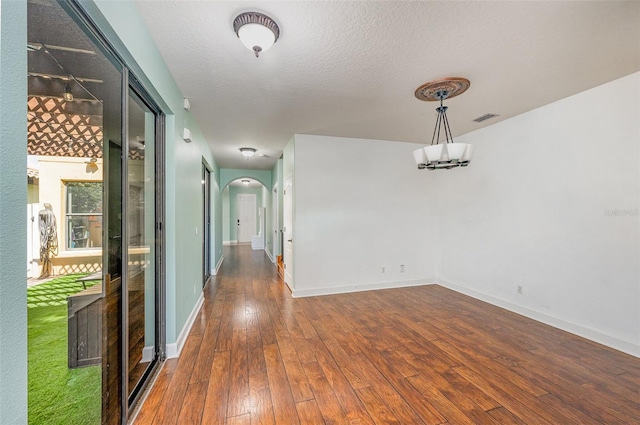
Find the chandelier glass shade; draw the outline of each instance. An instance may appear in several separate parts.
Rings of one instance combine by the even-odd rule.
[[[471,160],[473,152],[473,146],[465,143],[454,143],[446,112],[448,108],[442,104],[445,99],[450,98],[462,93],[469,87],[470,82],[462,78],[449,78],[426,83],[417,89],[415,95],[419,100],[432,101],[440,100],[440,105],[436,110],[438,114],[432,138],[431,145],[413,151],[414,160],[419,169],[449,169],[468,166]],[[444,134],[443,140],[440,139],[443,132]]]

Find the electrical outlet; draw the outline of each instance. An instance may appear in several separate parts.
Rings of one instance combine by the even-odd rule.
[[[404,265],[400,265],[400,272],[404,273],[405,270],[405,266]]]
[[[518,285],[517,288],[517,293],[519,294],[523,294],[523,287],[520,285]]]

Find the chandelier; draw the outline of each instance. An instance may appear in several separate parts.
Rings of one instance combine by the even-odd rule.
[[[459,95],[469,88],[471,82],[466,78],[452,77],[433,81],[421,85],[415,92],[415,98],[424,101],[439,101],[440,105],[436,110],[438,114],[432,138],[431,145],[418,149],[413,152],[414,159],[419,169],[433,170],[438,169],[449,169],[461,166],[465,167],[469,165],[472,156],[473,146],[466,143],[454,143],[446,113],[448,108],[443,105],[443,101]],[[444,131],[444,139],[441,144],[441,135]]]

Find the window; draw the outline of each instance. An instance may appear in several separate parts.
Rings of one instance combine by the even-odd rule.
[[[76,249],[97,248],[102,246],[102,182],[66,182],[66,233],[67,249]]]

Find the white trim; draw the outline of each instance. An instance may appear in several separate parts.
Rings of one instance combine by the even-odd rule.
[[[212,274],[213,275],[217,275],[218,272],[223,262],[224,258],[224,257],[222,254]]]
[[[223,246],[228,246],[233,245],[238,243],[238,241],[236,240],[232,240],[228,241],[223,241]]]
[[[565,331],[621,351],[636,357],[640,357],[640,345],[614,337],[584,326],[569,322],[551,315],[515,304],[505,300],[481,293],[464,286],[439,279],[435,281],[440,285],[449,289],[502,308]]]
[[[374,290],[418,286],[430,285],[434,284],[435,279],[424,279],[422,280],[401,281],[393,282],[387,282],[368,284],[362,284],[334,287],[317,288],[313,289],[297,290],[292,290],[292,298],[299,298],[313,296],[327,295],[347,293]]]
[[[273,264],[274,262],[275,264],[275,260],[271,252],[270,251],[268,246],[267,245],[264,249],[265,252]]]
[[[145,346],[142,351],[142,357],[141,362],[149,362],[153,360],[154,348],[154,346]]]
[[[200,310],[204,302],[204,293],[200,293],[200,296],[197,301],[194,307],[177,339],[176,343],[170,343],[166,345],[166,358],[175,358],[179,357],[181,351],[186,341],[187,337]]]
[[[309,295],[304,294],[300,295],[296,295],[291,287],[288,283],[284,281],[284,277],[283,275],[282,280],[285,284],[291,293],[293,298],[298,298],[310,296],[321,295],[328,295],[331,293],[325,294],[313,294],[313,293]]]

